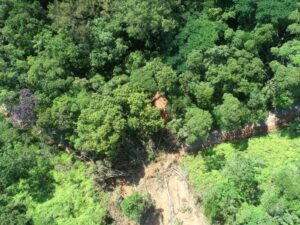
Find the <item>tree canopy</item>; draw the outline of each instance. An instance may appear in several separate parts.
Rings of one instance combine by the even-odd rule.
[[[202,0],[87,0],[0,0],[0,191],[0,220],[8,224],[82,224],[85,219],[88,224],[105,224],[107,219],[101,197],[88,194],[87,201],[83,196],[95,188],[91,180],[83,178],[87,168],[74,162],[70,163],[71,169],[66,169],[68,178],[64,181],[61,167],[68,167],[60,160],[66,160],[59,150],[64,150],[74,157],[95,162],[109,162],[112,170],[143,163],[146,157],[154,153],[168,138],[189,144],[206,139],[212,130],[230,131],[263,120],[269,110],[285,109],[300,103],[300,7],[297,0]],[[257,190],[252,163],[245,157],[226,162],[223,176],[231,178],[219,180],[206,198],[212,203],[207,210],[208,214],[217,221],[225,221],[227,216],[230,224],[245,224],[249,217],[249,224],[263,224],[270,217],[283,217],[280,224],[299,224],[298,215],[283,215],[283,211],[293,211],[297,205],[293,201],[299,193],[295,190],[293,180],[299,179],[295,168],[289,173],[278,171],[270,181],[273,189],[272,195],[263,194],[258,204],[252,195]],[[234,162],[241,160],[240,178],[234,176],[234,170],[239,170]],[[277,211],[274,198],[283,205],[281,211]],[[77,186],[82,188],[74,199],[72,195]],[[79,209],[80,202],[86,209]],[[292,185],[289,189],[285,182]]]

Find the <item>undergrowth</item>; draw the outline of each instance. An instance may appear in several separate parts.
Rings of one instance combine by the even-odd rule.
[[[182,161],[182,166],[189,172],[189,181],[199,199],[200,203],[203,207],[206,215],[214,224],[300,224],[300,206],[299,189],[296,183],[300,181],[300,172],[299,168],[300,156],[300,136],[297,130],[297,126],[293,123],[291,126],[280,131],[265,136],[255,137],[246,140],[224,143],[212,148],[201,149],[198,154],[186,156]]]

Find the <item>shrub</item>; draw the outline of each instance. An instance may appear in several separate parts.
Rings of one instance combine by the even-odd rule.
[[[120,207],[121,205],[122,214],[131,220],[136,222],[140,221],[141,217],[150,209],[153,204],[149,194],[147,194],[143,195],[137,192],[135,192],[130,195],[130,196],[127,197],[122,201]]]

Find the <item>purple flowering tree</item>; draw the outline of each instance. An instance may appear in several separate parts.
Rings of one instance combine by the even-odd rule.
[[[36,99],[29,89],[21,89],[19,93],[19,98],[20,104],[15,107],[12,112],[11,116],[13,124],[16,128],[26,129],[30,129],[33,125],[35,123],[36,119],[34,111],[34,107],[38,104]]]

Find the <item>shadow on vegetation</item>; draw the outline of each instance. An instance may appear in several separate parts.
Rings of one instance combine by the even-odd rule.
[[[280,135],[284,137],[288,137],[288,138],[292,139],[300,137],[300,125],[299,121],[295,121],[297,122],[292,123],[287,127],[284,128],[280,130]]]
[[[97,180],[104,180],[106,184],[104,186],[107,191],[112,191],[115,186],[126,183],[132,185],[138,185],[140,179],[144,177],[145,173],[144,171],[147,166],[152,162],[156,160],[157,156],[161,153],[165,153],[178,152],[181,148],[180,143],[176,137],[168,132],[165,128],[153,136],[151,140],[144,143],[142,142],[137,143],[137,140],[128,140],[130,139],[124,141],[122,149],[119,153],[113,160],[110,165],[98,166],[100,168],[96,168],[95,172],[99,177],[101,173],[106,175]],[[100,184],[101,182],[96,181]]]
[[[244,151],[248,149],[249,144],[248,142],[249,138],[247,139],[232,141],[231,144],[235,149],[240,151]]]
[[[151,207],[148,211],[148,212],[144,214],[142,218],[141,217],[140,225],[158,225],[162,224],[162,209],[156,209],[153,207]]]
[[[219,153],[212,147],[208,147],[210,148],[205,148],[200,151],[200,153],[202,156],[205,162],[205,164],[207,171],[218,170],[222,168],[225,164],[225,156],[223,153]]]
[[[54,193],[55,187],[55,181],[53,177],[48,173],[44,174],[45,173],[40,173],[42,174],[39,174],[30,181],[31,183],[28,191],[29,193],[35,201],[41,203],[46,201],[52,198]]]
[[[153,140],[155,144],[155,146],[154,150],[157,152],[161,152],[170,153],[179,152],[181,148],[181,144],[182,144],[179,139],[172,134],[166,129],[164,129],[162,130],[154,136],[153,135]]]

